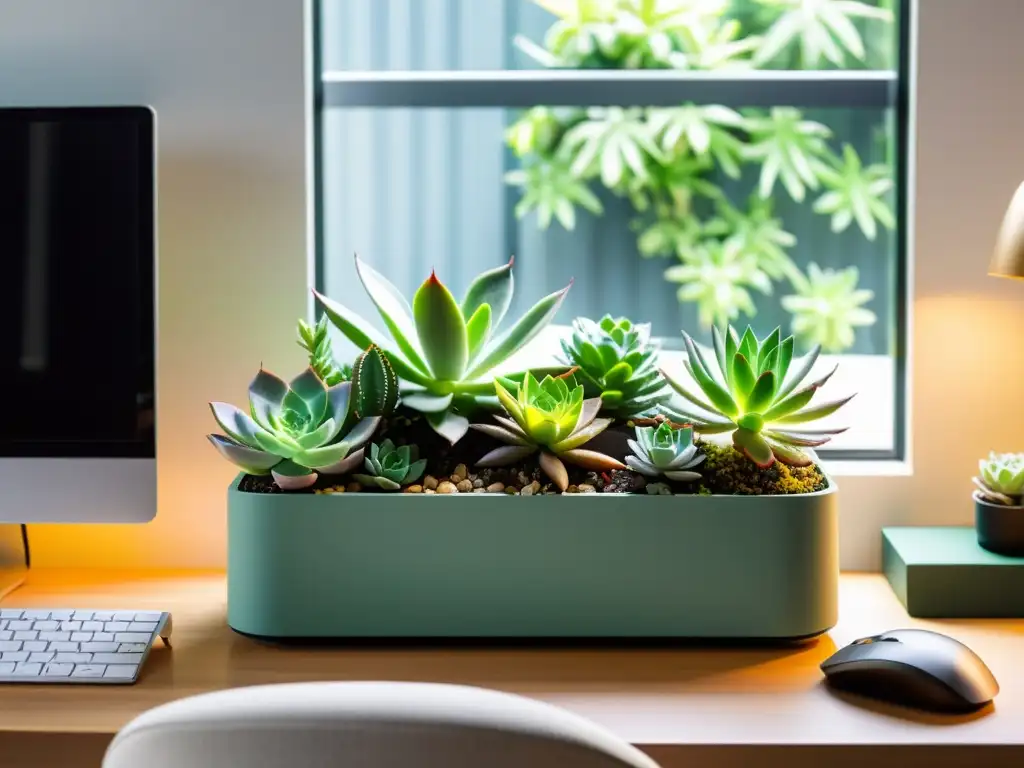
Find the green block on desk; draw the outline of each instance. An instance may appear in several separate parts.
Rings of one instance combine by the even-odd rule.
[[[883,551],[882,556],[884,574],[911,617],[922,618],[1024,618],[1024,558],[1012,558],[989,552],[978,545],[974,527],[889,527],[882,530]]]

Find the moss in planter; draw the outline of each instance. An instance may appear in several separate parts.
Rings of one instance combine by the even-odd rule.
[[[816,465],[805,467],[793,467],[777,462],[767,469],[762,469],[729,445],[720,445],[702,440],[699,444],[707,459],[697,468],[703,473],[701,481],[686,485],[697,486],[696,492],[706,494],[775,495],[809,493],[825,489],[828,484],[824,475]]]

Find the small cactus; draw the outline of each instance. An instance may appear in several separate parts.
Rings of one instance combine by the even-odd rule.
[[[352,369],[352,381],[354,393],[354,412],[360,419],[370,416],[387,416],[394,412],[397,405],[399,392],[397,377],[390,362],[380,348],[372,344],[357,357]]]

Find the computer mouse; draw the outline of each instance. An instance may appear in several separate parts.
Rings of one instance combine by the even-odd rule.
[[[900,629],[857,640],[833,654],[820,665],[828,683],[836,688],[914,708],[944,712],[971,711],[979,708],[993,699],[999,691],[998,683],[984,662],[969,648],[953,638],[934,632],[917,629]]]

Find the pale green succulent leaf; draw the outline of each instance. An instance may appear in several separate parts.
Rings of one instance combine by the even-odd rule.
[[[511,302],[514,290],[514,281],[512,269],[515,259],[510,259],[508,263],[482,273],[475,278],[468,288],[461,305],[462,314],[467,323],[482,305],[488,305],[492,316],[492,326],[496,328],[501,322],[507,312]]]
[[[271,416],[279,411],[289,391],[287,382],[275,375],[261,368],[249,385],[249,398],[251,414],[257,423],[265,429],[273,429]]]
[[[327,467],[340,461],[348,455],[352,447],[348,442],[342,442],[298,451],[291,458],[295,463],[308,468]]]
[[[413,300],[413,315],[422,348],[431,371],[436,379],[444,381],[458,381],[464,376],[468,360],[468,343],[467,330],[460,308],[450,292],[432,272],[430,277],[418,288]]]
[[[734,431],[732,436],[734,447],[740,451],[758,466],[762,468],[770,467],[775,460],[771,447],[761,434],[743,428],[739,428]]]
[[[417,347],[417,331],[414,323],[410,306],[398,289],[385,277],[356,255],[355,260],[357,273],[368,295],[376,306],[381,317],[398,347],[410,363],[425,374],[430,372]]]
[[[607,429],[612,424],[612,419],[595,419],[585,426],[575,431],[566,438],[555,444],[550,447],[553,452],[557,454],[583,446]]]
[[[220,402],[211,402],[209,405],[217,423],[226,434],[234,441],[250,447],[255,446],[255,434],[264,430],[254,419],[240,409],[231,404]]]
[[[246,446],[222,435],[211,434],[207,436],[209,440],[222,456],[249,474],[256,475],[264,475],[281,461],[281,457],[275,454]]]
[[[286,395],[283,405],[287,407],[294,407],[293,402],[289,402],[290,395],[296,395],[301,401],[313,424],[318,424],[324,419],[328,406],[327,390],[323,382],[312,367],[308,368],[290,381],[289,386],[289,395]]]
[[[454,397],[452,393],[444,395],[435,395],[425,392],[405,394],[402,399],[402,404],[411,409],[426,413],[436,413],[445,411],[450,407]]]
[[[302,449],[296,441],[287,435],[279,432],[262,432],[255,435],[257,445],[263,450],[274,454],[284,458],[291,458]]]
[[[747,402],[756,380],[754,371],[746,356],[741,351],[733,357],[732,362],[731,379],[733,383],[732,388],[732,394],[742,409],[747,407]]]
[[[770,406],[773,400],[775,387],[775,374],[771,371],[766,371],[759,376],[747,400],[746,407],[748,411],[758,413],[762,412]]]
[[[472,361],[483,347],[490,336],[491,326],[491,308],[489,304],[485,303],[479,305],[472,315],[467,319],[466,326],[469,355],[469,360]]]
[[[517,445],[503,445],[489,452],[475,462],[475,466],[484,468],[491,467],[507,466],[521,460],[534,453],[539,449],[536,445],[529,445],[525,446]]]
[[[465,434],[469,426],[469,421],[464,417],[449,410],[435,413],[426,413],[425,417],[432,428],[440,435],[453,444],[459,441]]]

